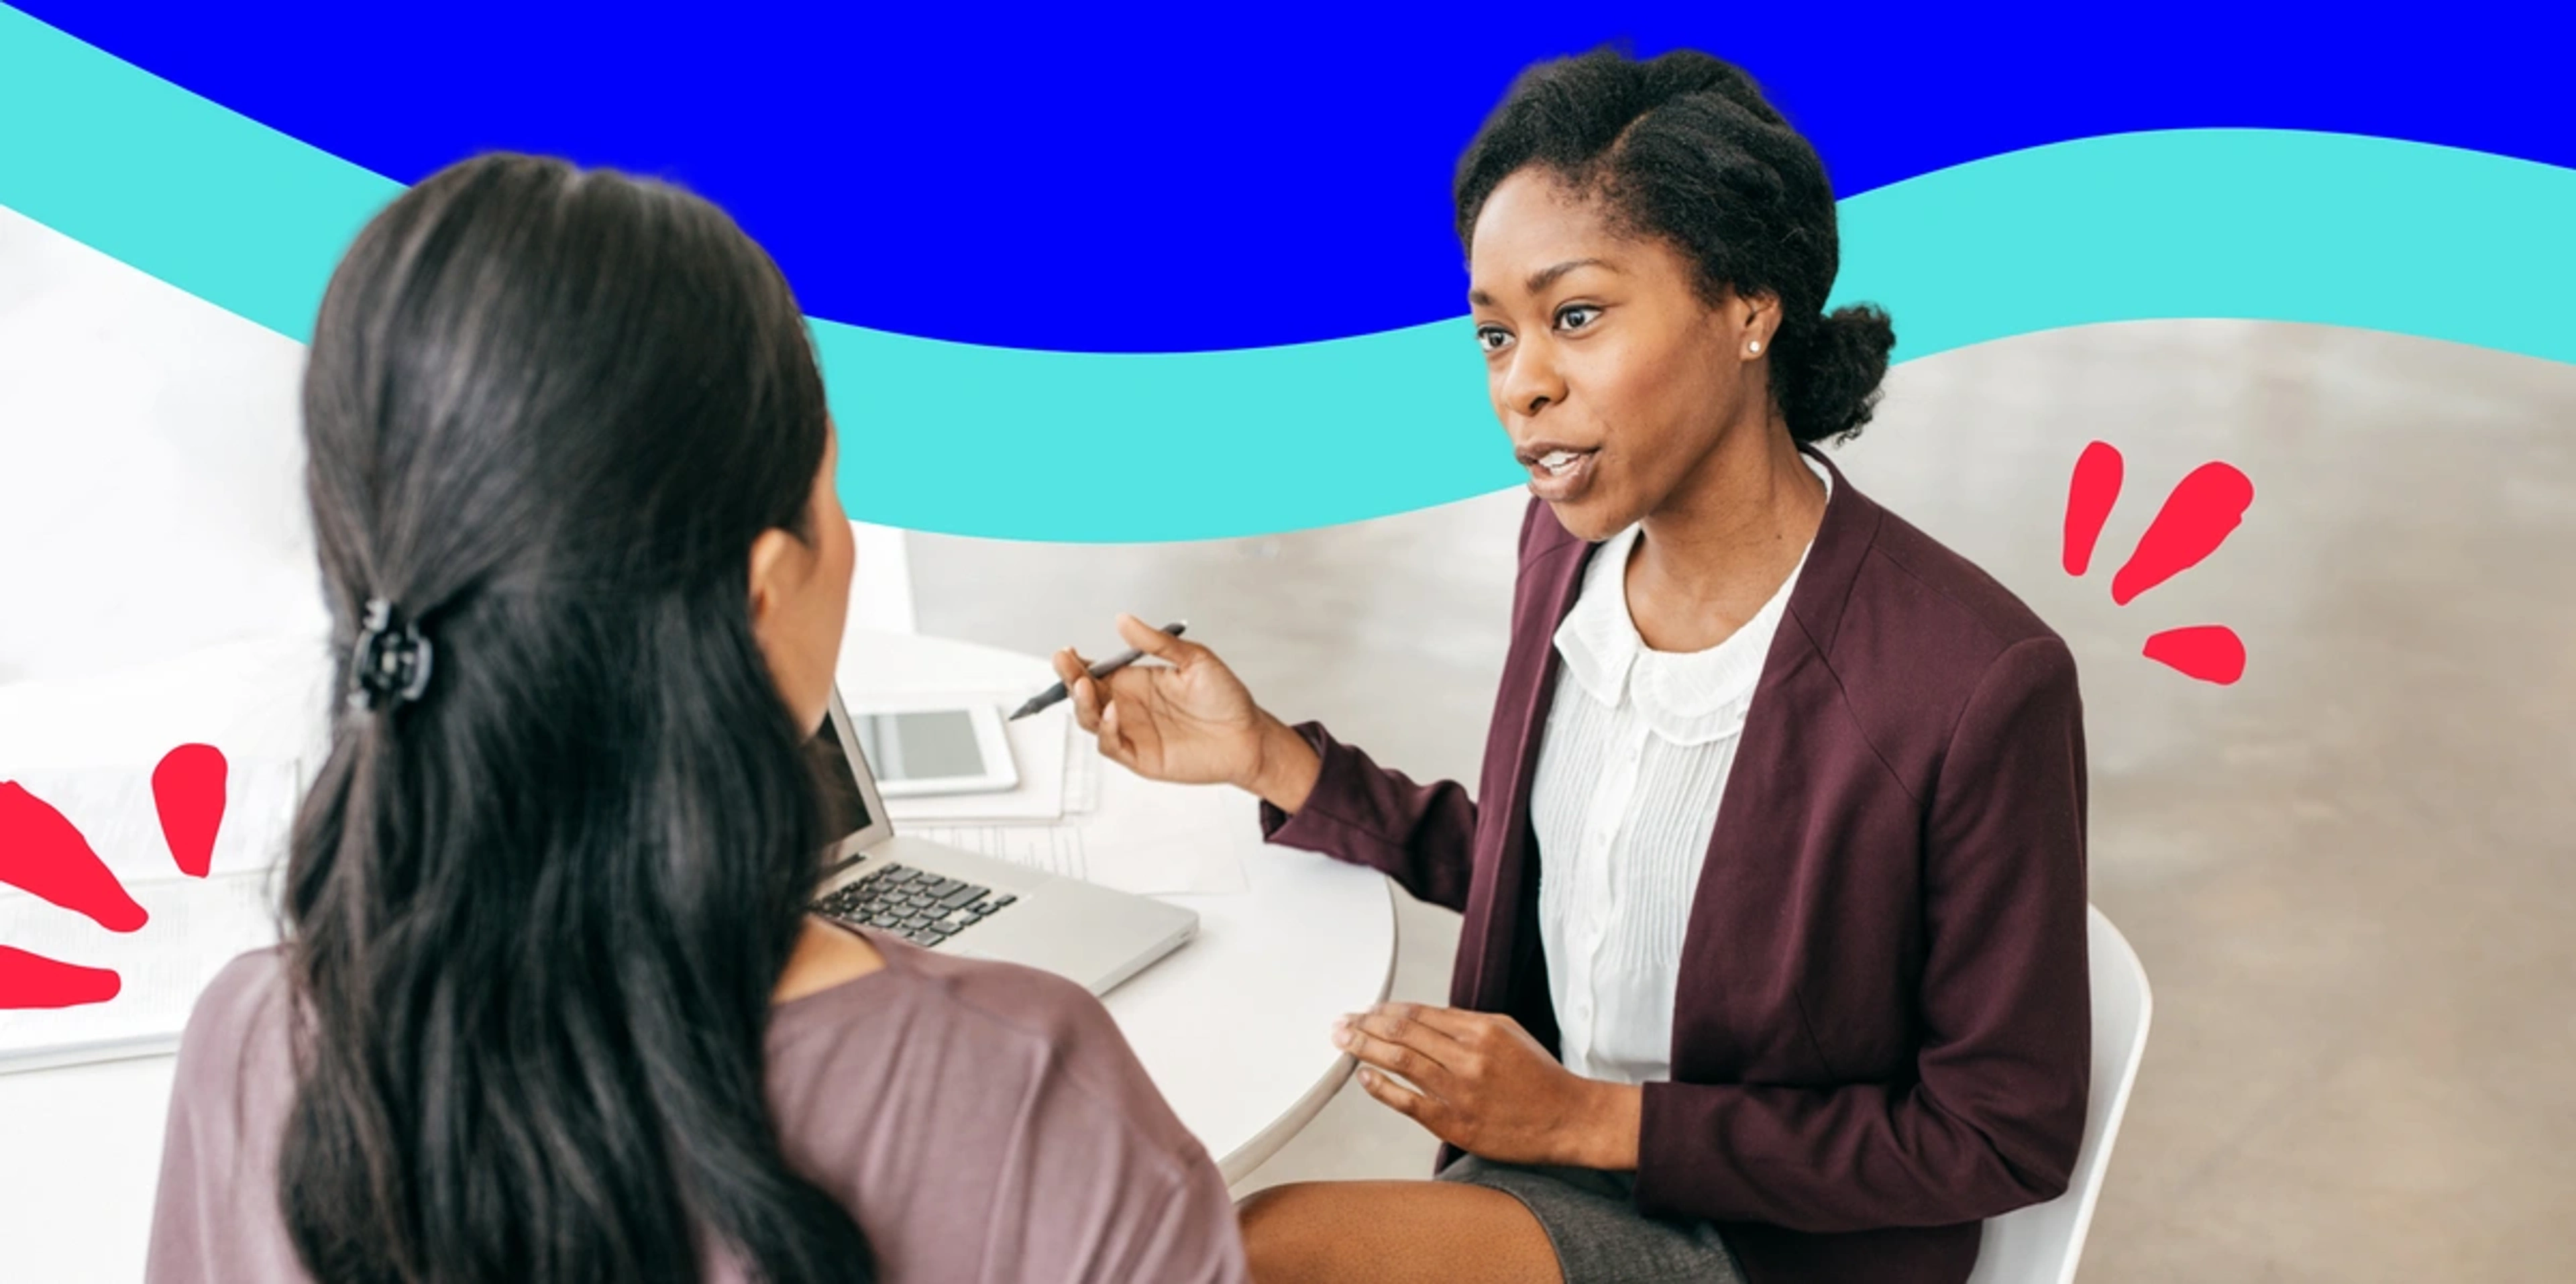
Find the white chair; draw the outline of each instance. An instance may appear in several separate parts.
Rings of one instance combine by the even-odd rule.
[[[888,633],[911,634],[917,630],[905,530],[853,520],[851,524],[856,546],[848,628]]]
[[[2070,1284],[2075,1278],[2088,1228],[2148,1035],[2152,1005],[2151,991],[2141,962],[2123,935],[2097,908],[2089,908],[2089,963],[2093,1033],[2092,1091],[2084,1135],[2068,1191],[2058,1198],[1985,1223],[1980,1256],[1968,1284]]]

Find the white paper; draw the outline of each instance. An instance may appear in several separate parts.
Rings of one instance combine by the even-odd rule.
[[[1245,892],[1249,886],[1241,864],[1243,849],[1260,845],[1247,796],[1232,788],[1155,785],[1119,809],[1078,816],[1052,826],[999,825],[904,828],[901,833],[1118,890],[1145,895],[1225,895]]]
[[[1097,811],[1100,804],[1100,777],[1104,762],[1095,737],[1081,731],[1068,717],[1066,721],[1069,738],[1066,763],[1064,811],[1069,815],[1082,815]]]
[[[1084,830],[1079,825],[997,825],[929,828],[905,831],[907,835],[1056,875],[1093,882]]]
[[[115,970],[122,982],[117,996],[102,1003],[60,1009],[0,1011],[0,1072],[164,1052],[175,1047],[198,996],[222,969],[240,954],[275,944],[280,938],[276,870],[255,870],[197,879],[174,875],[127,882],[127,891],[149,916],[143,927],[131,933],[112,933],[81,915],[15,890],[0,890],[0,942],[68,964]]]

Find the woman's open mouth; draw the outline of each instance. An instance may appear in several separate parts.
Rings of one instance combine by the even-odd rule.
[[[1529,473],[1529,489],[1538,498],[1551,502],[1568,502],[1578,497],[1589,487],[1594,475],[1598,449],[1543,444],[1520,453],[1520,460]]]

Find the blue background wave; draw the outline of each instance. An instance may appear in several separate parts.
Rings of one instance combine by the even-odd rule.
[[[1465,285],[1446,192],[1455,158],[1517,69],[1533,59],[1625,37],[1642,53],[1695,45],[1745,64],[1819,146],[1846,197],[1974,160],[2062,140],[2147,129],[2257,127],[2367,134],[2576,166],[2563,74],[2571,20],[2564,5],[2377,21],[2345,6],[2140,7],[2129,13],[1986,6],[1835,8],[1685,4],[1185,8],[1109,19],[1091,7],[691,4],[602,9],[471,0],[428,7],[309,2],[168,8],[89,0],[17,0],[22,11],[320,150],[402,183],[482,148],[534,149],[676,178],[722,202],[781,260],[811,314],[876,331],[985,345],[1092,352],[1195,351],[1305,342],[1395,330],[1460,315]],[[2244,196],[2212,182],[2189,196],[2221,210]]]
[[[1876,300],[1896,315],[1899,360],[2057,326],[2152,317],[2237,316],[2370,327],[2576,362],[2563,304],[2576,290],[2576,168],[2468,149],[2340,133],[2273,129],[2192,129],[2115,133],[2009,152],[1905,178],[1843,200],[1844,266],[1835,301]],[[1518,480],[1484,397],[1481,363],[1455,306],[1434,302],[1434,320],[1325,340],[1167,353],[1036,350],[953,341],[930,332],[817,320],[815,334],[846,441],[840,491],[855,516],[916,529],[1033,540],[1134,541],[1245,535],[1379,516],[1496,490]],[[0,4],[0,203],[289,338],[306,338],[324,282],[351,234],[400,189],[397,181],[269,127]],[[849,237],[826,262],[879,281],[902,269],[961,279],[1017,272],[1004,303],[973,299],[990,317],[1206,319],[1116,273],[1095,246],[1064,249],[1085,272],[987,254],[922,264],[919,239],[883,231]],[[1348,207],[1333,228],[1352,256],[1310,289],[1384,301],[1360,258],[1408,235],[1402,202],[1345,182],[1320,184]],[[1263,244],[1245,243],[1208,271],[1256,301],[1297,296]],[[847,225],[929,234],[953,192],[895,181],[912,203]],[[1025,140],[1017,163],[1063,165],[1107,134]],[[1064,240],[1053,206],[1024,206],[1032,245]],[[1141,152],[1172,146],[1148,121],[1123,127]],[[364,101],[391,112],[409,90],[390,82]],[[403,118],[435,119],[438,102],[419,97]],[[801,176],[782,170],[767,190],[790,191]],[[1453,288],[1458,264],[1437,230]]]

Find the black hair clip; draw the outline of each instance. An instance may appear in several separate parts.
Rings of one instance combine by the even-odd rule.
[[[367,603],[365,620],[352,655],[350,703],[357,708],[375,710],[380,699],[389,698],[395,705],[419,700],[430,681],[434,649],[415,623],[406,621],[397,630],[395,607],[385,599],[371,598]]]

